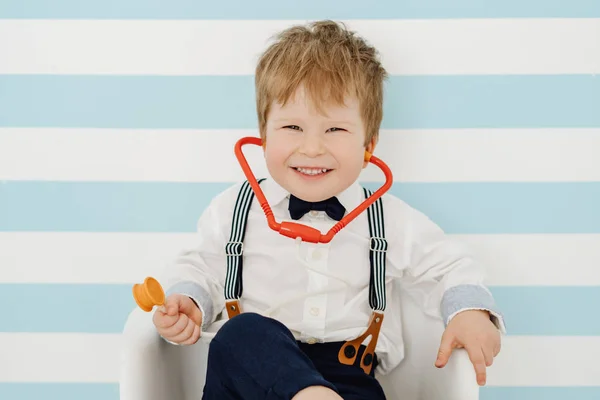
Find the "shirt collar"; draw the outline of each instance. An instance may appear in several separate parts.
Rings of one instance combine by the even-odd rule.
[[[271,178],[264,181],[260,186],[270,206],[275,207],[284,201],[288,201],[290,193]],[[358,205],[364,201],[364,194],[361,186],[358,182],[354,182],[352,185],[337,195],[336,196],[342,205],[346,208],[346,212],[349,212],[356,208]]]

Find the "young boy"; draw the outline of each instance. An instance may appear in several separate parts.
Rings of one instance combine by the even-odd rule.
[[[363,212],[326,244],[301,243],[273,231],[247,184],[238,184],[218,195],[199,218],[197,247],[182,254],[162,279],[167,289],[166,306],[153,314],[158,333],[171,344],[193,345],[200,337],[211,341],[204,399],[385,399],[373,371],[388,373],[402,360],[402,330],[398,299],[391,281],[401,278],[413,286],[427,313],[443,319],[446,326],[435,366],[444,367],[454,347],[466,347],[481,385],[485,383],[486,370],[500,350],[500,333],[505,327],[488,290],[482,284],[482,270],[459,246],[451,242],[431,220],[389,193],[372,206],[374,213]],[[305,26],[296,26],[282,32],[262,56],[256,69],[256,88],[259,128],[270,177],[260,184],[277,221],[295,221],[327,232],[339,219],[362,203],[368,194],[356,181],[365,165],[365,152],[374,153],[381,121],[385,71],[378,60],[376,51],[353,33],[330,21],[321,21]],[[361,336],[372,322],[380,324],[380,333],[367,339],[357,350],[341,346]],[[372,340],[377,344],[372,356],[365,345]]]

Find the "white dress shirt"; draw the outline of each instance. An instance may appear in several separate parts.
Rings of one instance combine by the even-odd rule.
[[[310,343],[351,340],[362,334],[367,327],[372,311],[369,305],[369,228],[366,211],[341,230],[329,244],[302,243],[273,231],[267,224],[266,217],[255,196],[251,206],[243,246],[243,291],[240,301],[242,312],[254,312],[277,319],[289,328],[297,340]],[[387,307],[376,350],[380,364],[377,370],[385,374],[394,368],[403,358],[402,328],[398,296],[391,284],[393,279],[404,279],[413,287],[425,311],[447,322],[458,312],[468,309],[484,309],[490,311],[498,328],[504,331],[502,316],[495,308],[491,294],[483,285],[483,270],[458,243],[451,241],[440,228],[424,215],[393,195],[385,194],[383,200],[386,239],[388,243],[386,273]],[[197,245],[181,254],[160,279],[168,294],[179,293],[188,295],[199,305],[203,313],[202,340],[209,341],[228,318],[225,308],[224,285],[227,268],[225,246],[229,239],[235,202],[242,183],[238,183],[216,196],[199,219]],[[292,221],[288,211],[289,194],[270,177],[260,184],[277,222]],[[361,185],[356,183],[337,196],[348,213],[365,200]],[[312,211],[296,222],[307,224],[325,233],[337,222],[320,211]]]

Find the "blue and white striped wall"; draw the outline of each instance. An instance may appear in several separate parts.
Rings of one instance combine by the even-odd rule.
[[[213,195],[243,176],[231,149],[237,137],[256,134],[252,73],[255,59],[274,32],[296,22],[325,18],[342,19],[380,48],[390,74],[381,143],[376,154],[391,164],[397,180],[392,191],[428,214],[447,231],[472,245],[489,271],[488,282],[507,317],[509,334],[482,393],[482,400],[600,399],[600,74],[600,0],[510,0],[490,2],[472,0],[300,1],[107,0],[82,2],[78,0],[0,0],[0,324],[0,399],[116,400],[118,396],[118,361],[121,329],[133,306],[130,285],[163,268],[182,247],[192,243],[196,219]],[[246,153],[260,175],[265,172],[258,149],[248,148]],[[377,186],[382,178],[374,167],[365,172],[363,180]]]

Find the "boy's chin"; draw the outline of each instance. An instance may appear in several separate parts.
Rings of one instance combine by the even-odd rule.
[[[303,183],[299,184],[291,184],[288,190],[292,195],[305,201],[312,202],[316,202],[326,200],[333,196],[336,196],[338,193],[334,190],[333,186],[329,185],[313,183]]]
[[[335,194],[324,194],[320,195],[317,193],[307,193],[304,191],[300,192],[291,192],[294,196],[302,200],[309,202],[317,202],[326,200],[330,198],[331,197],[335,196]]]
[[[312,202],[316,202],[326,200],[334,196],[336,196],[341,192],[347,188],[343,187],[340,187],[340,182],[335,177],[336,172],[334,169],[330,175],[315,179],[306,179],[295,172],[289,175],[278,176],[281,179],[276,179],[277,183],[294,196],[305,201]]]

